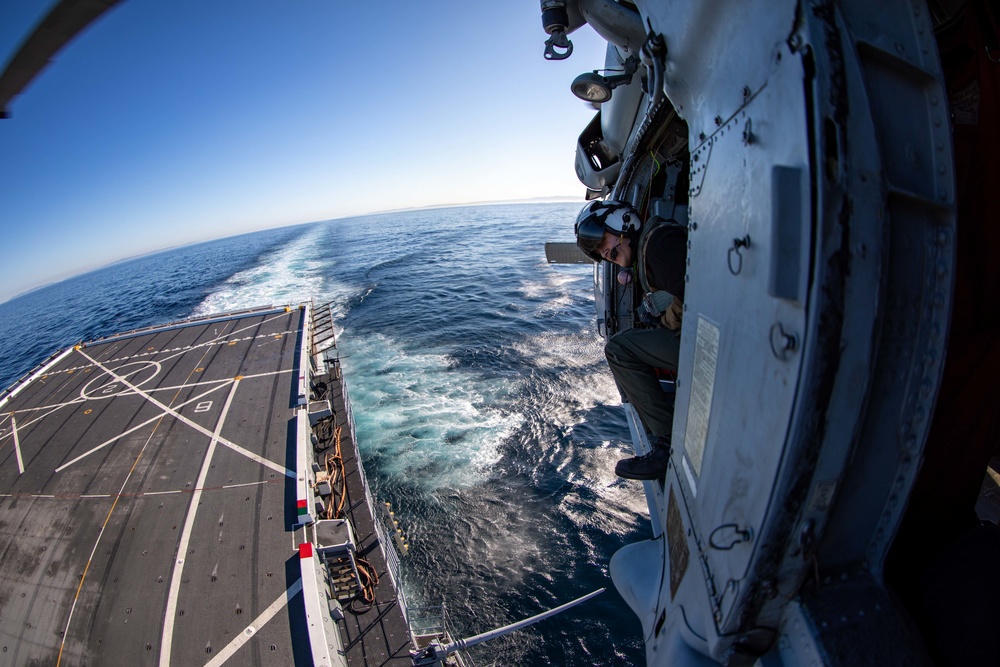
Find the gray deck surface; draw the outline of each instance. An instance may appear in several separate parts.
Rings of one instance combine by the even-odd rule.
[[[294,472],[296,366],[302,311],[293,308],[221,322],[204,322],[86,346],[72,352],[0,406],[0,665],[210,665],[307,664],[311,662],[303,612],[297,547]],[[400,612],[389,640],[376,627],[359,646],[384,644],[393,650],[408,640]]]

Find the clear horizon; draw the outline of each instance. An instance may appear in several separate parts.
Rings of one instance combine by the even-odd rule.
[[[0,305],[38,291],[87,274],[120,264],[181,248],[243,235],[289,227],[304,226],[368,216],[458,207],[488,206],[493,205],[543,203],[571,203],[579,199],[582,206],[582,198],[567,196],[552,196],[526,199],[455,203],[367,212],[355,215],[282,225],[254,230],[238,231],[231,234],[172,245],[133,255],[126,256],[92,267],[84,268],[73,274],[56,277],[50,281],[30,287],[19,293],[0,299]]]
[[[143,0],[125,0],[69,44],[10,106],[11,118],[0,121],[0,213],[6,250],[0,266],[0,302],[122,260],[190,244],[266,229],[396,210],[552,198],[584,199],[572,165],[577,137],[596,112],[568,92],[575,75],[603,66],[604,43],[588,26],[572,35],[576,51],[567,61],[549,62],[542,57],[544,39],[537,2],[522,0],[500,6],[444,4],[417,7],[407,3],[339,6],[308,0],[292,6],[224,0],[209,5],[189,0],[164,5]],[[53,3],[49,0],[29,0],[7,9],[0,30],[0,60],[5,64]]]

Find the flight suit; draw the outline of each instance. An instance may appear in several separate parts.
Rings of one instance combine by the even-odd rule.
[[[662,313],[657,313],[659,320],[655,328],[633,328],[615,334],[606,344],[605,353],[612,372],[622,392],[636,410],[644,427],[655,439],[664,438],[659,446],[668,445],[672,427],[674,404],[673,397],[665,394],[660,384],[656,369],[677,370],[679,356],[682,303],[684,293],[687,231],[684,225],[654,217],[647,222],[637,241],[634,271],[644,293],[658,298],[649,299],[658,304],[670,303]]]

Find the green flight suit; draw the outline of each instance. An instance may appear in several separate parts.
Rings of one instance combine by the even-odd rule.
[[[686,228],[674,222],[653,218],[648,222],[637,240],[635,274],[644,293],[659,293],[657,303],[668,301],[665,292],[673,297],[673,301],[660,318],[660,325],[656,328],[633,328],[615,334],[606,344],[605,353],[614,377],[625,396],[636,410],[644,427],[655,438],[663,437],[670,439],[674,407],[673,397],[664,393],[655,370],[659,368],[676,372],[679,358],[681,305],[683,297],[686,254]]]

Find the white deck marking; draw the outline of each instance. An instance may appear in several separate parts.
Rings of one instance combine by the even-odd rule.
[[[42,405],[34,407],[15,410],[13,414],[25,414],[33,412],[37,412],[47,410],[55,411],[64,407],[71,406],[86,402],[86,400],[78,397],[66,402],[48,405]],[[44,415],[38,419],[40,419],[48,415]]]
[[[169,667],[171,655],[174,624],[177,614],[177,606],[186,555],[199,505],[203,487],[211,466],[212,460],[221,431],[240,381],[236,379],[232,385],[202,464],[181,534],[167,598],[159,663],[160,667]]]
[[[153,436],[151,432],[132,465],[121,486],[118,495],[113,500],[92,548],[76,591],[63,632],[56,664],[56,667],[60,667],[61,659],[65,645],[66,639],[69,635],[69,630],[78,600],[86,579],[87,574],[101,540],[119,500],[122,496],[140,459]]]
[[[290,477],[295,477],[295,472],[245,449],[226,439],[213,433],[164,404],[126,380],[115,375],[111,370],[104,367],[80,350],[79,353],[94,363],[99,365],[101,369],[117,378],[136,393],[155,405],[168,414],[215,441],[245,456],[258,463]]]
[[[284,311],[277,314],[272,317],[265,319],[258,323],[248,325],[240,329],[236,329],[231,333],[224,336],[220,336],[219,339],[230,337],[238,333],[263,326],[265,324],[286,317],[291,317],[292,313],[298,309],[292,309],[294,310]],[[264,334],[262,335],[269,336],[274,334]]]
[[[168,361],[187,352],[213,345],[227,345],[233,342],[250,341],[258,339],[267,339],[268,343],[276,337],[282,337],[286,335],[298,334],[298,330],[286,330],[281,332],[263,333],[247,337],[225,340],[234,334],[225,334],[203,343],[181,347],[140,352],[135,354],[104,360],[105,364],[125,362],[140,358],[154,357],[161,354],[176,353],[171,356],[162,358],[160,362]],[[84,364],[78,366],[70,367],[47,373],[52,376],[94,368],[94,364]],[[95,341],[94,346],[98,345],[101,341]],[[272,320],[267,320],[259,324],[264,324]]]
[[[230,658],[268,622],[289,603],[292,598],[302,590],[302,580],[298,579],[284,594],[279,597],[256,618],[210,661],[203,667],[220,667]]]
[[[259,481],[233,484],[225,485],[220,488],[224,489],[229,489],[240,488],[250,486],[256,486],[269,483],[266,479],[263,481]]]
[[[22,499],[57,499],[62,500],[124,498],[142,498],[147,496],[176,495],[187,493],[192,493],[196,490],[201,492],[210,491],[226,490],[256,486],[261,486],[279,481],[272,479],[260,481],[225,485],[213,487],[201,487],[197,489],[186,488],[161,491],[154,491],[112,494],[28,494],[24,493],[14,494],[0,494],[0,497],[8,497]]]
[[[250,451],[220,436],[217,441],[224,446],[262,465],[291,478],[297,477],[295,472]],[[184,419],[184,421],[201,432],[208,434],[207,430],[188,420]]]
[[[34,371],[31,376],[18,382],[12,390],[0,399],[0,409],[9,401],[13,399],[25,388],[31,384],[38,378],[48,373],[49,370],[57,365],[75,349],[70,347],[60,353],[56,356],[50,358],[45,364]]]
[[[160,393],[207,385],[228,385],[233,378],[223,378],[212,380],[205,380],[198,382],[152,388],[147,391],[151,394]],[[80,404],[88,401],[79,397],[67,402],[19,409],[9,413],[2,413],[6,416],[13,414],[24,414],[46,410],[54,411],[61,408]],[[292,373],[294,369],[290,368],[282,370],[243,375],[243,379],[251,379],[276,375]],[[33,420],[25,425],[31,425],[52,413],[48,413]],[[1,441],[10,434],[4,434],[0,437]],[[188,404],[190,400],[176,407],[178,408]],[[119,395],[131,396],[131,393]],[[94,400],[104,400],[99,398]]]
[[[13,414],[11,414],[11,429],[16,457],[19,470],[19,475],[24,473],[24,465],[20,448],[16,422]]]
[[[78,398],[70,402],[53,406],[50,411],[33,419],[22,425],[22,427],[30,426],[53,414],[64,407],[80,403],[84,401]],[[15,413],[16,414],[24,413],[46,409],[49,409],[49,406],[41,406],[39,407],[23,410],[17,410],[11,413],[12,418]],[[7,438],[10,434],[5,434],[0,437],[0,442]]]
[[[55,469],[55,472],[59,472],[124,437],[164,417],[168,413],[162,412],[147,420],[119,434],[75,458]],[[232,383],[234,380],[227,380],[225,384],[221,384],[178,405],[173,409],[178,410],[195,401]]]
[[[250,329],[262,326],[267,323],[291,315],[287,312],[283,312],[271,318],[265,319],[258,323],[249,325],[241,329],[236,329],[230,333],[216,336],[208,341],[191,346],[173,355],[165,357],[161,361],[165,362],[182,355],[189,350],[212,345],[224,341],[241,332]]]

